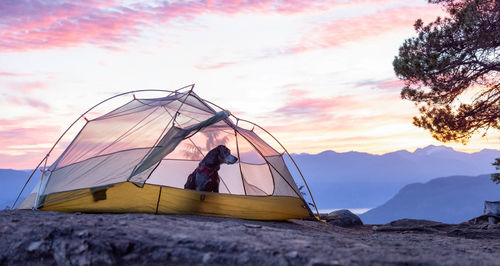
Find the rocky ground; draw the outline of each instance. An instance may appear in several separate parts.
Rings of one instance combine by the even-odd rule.
[[[207,217],[174,215],[124,214],[69,214],[35,211],[0,211],[0,265],[188,265],[199,264],[222,265],[413,265],[500,265],[500,226],[488,224],[481,219],[458,225],[450,225],[418,220],[399,220],[386,225],[367,225],[348,228],[330,225],[326,228],[322,222],[302,220],[292,220],[284,222],[269,222]]]

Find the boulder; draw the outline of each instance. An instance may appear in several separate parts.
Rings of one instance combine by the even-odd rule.
[[[329,213],[326,219],[329,224],[344,227],[350,227],[359,225],[363,225],[363,223],[359,217],[350,211],[346,209],[341,209],[343,210],[337,210]]]
[[[500,201],[485,201],[484,210],[484,215],[488,215],[488,222],[491,224],[495,224],[500,221],[497,217],[500,216]]]

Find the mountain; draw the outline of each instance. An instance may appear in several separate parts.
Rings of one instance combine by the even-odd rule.
[[[32,170],[20,170],[4,169],[0,169],[0,209],[3,209],[7,206],[11,206],[15,200],[19,192],[25,183],[30,174]],[[20,196],[20,201],[30,193],[33,189],[36,184],[36,180],[40,179],[40,174],[36,174],[38,175],[34,175],[33,180],[28,184],[21,197]]]
[[[364,223],[371,224],[383,224],[398,219],[406,218],[431,220],[449,223],[460,223],[481,215],[484,207],[484,200],[495,201],[500,200],[500,186],[491,182],[490,175],[475,176],[477,177],[463,176],[456,176],[437,178],[423,184],[419,183],[411,184],[404,187],[391,199],[382,205],[367,212],[360,215]]]
[[[465,153],[456,151],[449,147],[432,145],[410,152],[403,150],[380,155],[375,155],[367,153],[355,152],[338,153],[333,151],[327,151],[313,155],[304,153],[292,155],[306,178],[319,208],[324,209],[347,208],[371,208],[381,205],[392,197],[405,185],[418,182],[425,182],[437,177],[459,175],[465,175],[472,176],[491,173],[496,170],[491,164],[495,158],[500,157],[500,151],[487,149],[474,153]],[[293,164],[287,163],[296,180],[300,181],[300,176],[294,169]]]

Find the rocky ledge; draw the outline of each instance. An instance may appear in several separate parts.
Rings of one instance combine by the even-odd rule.
[[[302,220],[291,220],[284,222],[272,222],[180,215],[114,214],[69,214],[35,211],[0,211],[0,265],[189,265],[198,264],[221,265],[425,265],[500,265],[500,226],[490,224],[479,219],[457,225],[418,220],[400,220],[384,225],[359,225],[347,228],[331,225],[327,227],[321,222]]]

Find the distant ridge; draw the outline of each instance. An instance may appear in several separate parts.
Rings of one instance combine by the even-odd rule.
[[[490,175],[475,176],[477,177],[463,176],[456,176],[437,178],[425,183],[416,183],[405,186],[392,198],[384,204],[365,213],[360,215],[364,223],[373,224],[383,224],[397,219],[408,218],[433,220],[448,223],[460,223],[481,215],[483,210],[485,200],[493,201],[500,200],[500,186],[493,183],[490,179]]]
[[[401,150],[378,155],[355,151],[340,153],[331,150],[312,155],[306,153],[292,154],[310,184],[313,193],[320,209],[357,208],[374,208],[386,202],[398,192],[405,185],[418,182],[425,182],[438,177],[459,175],[474,176],[496,172],[491,163],[500,156],[500,150],[485,149],[474,153],[458,152],[449,147],[431,145],[426,147],[417,149],[413,152]],[[296,178],[299,173],[293,173]]]
[[[3,209],[7,206],[11,206],[29,176],[32,170],[22,170],[4,169],[0,169],[0,210]],[[41,173],[36,173],[33,178],[33,181],[28,184],[20,200],[22,200],[26,196],[32,191],[37,181],[40,177]]]
[[[315,154],[307,153],[304,152],[300,153],[292,153],[292,155],[300,156],[303,155],[309,155],[313,156],[332,153],[335,154],[363,154],[377,156],[383,156],[391,154],[409,154],[424,155],[428,155],[433,153],[448,152],[453,152],[465,154],[469,154],[486,153],[490,152],[499,154],[500,150],[490,149],[483,149],[477,152],[463,152],[457,151],[450,147],[443,145],[429,145],[423,148],[418,148],[413,152],[403,149],[385,153],[380,155],[368,153],[368,152],[349,151],[347,152],[337,152],[333,150],[325,150]]]

